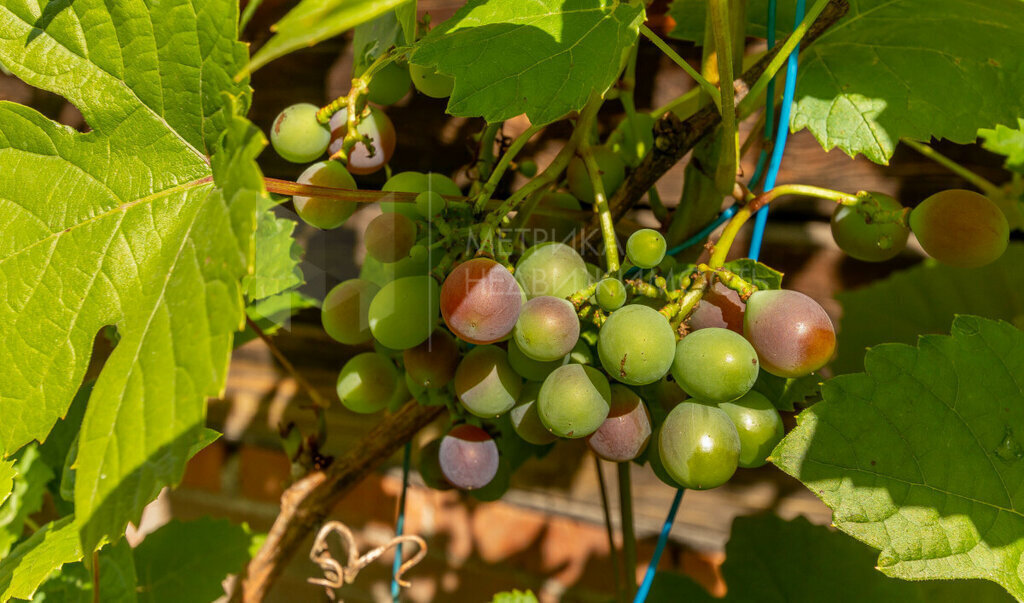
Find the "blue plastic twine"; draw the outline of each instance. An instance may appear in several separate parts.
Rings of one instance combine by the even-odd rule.
[[[411,441],[405,444],[403,455],[403,470],[402,487],[399,502],[398,514],[396,524],[396,536],[402,536],[404,529],[404,525],[406,501],[410,469],[411,445]],[[399,602],[400,587],[397,580],[397,576],[402,563],[402,544],[398,543],[395,548],[395,556],[392,569],[393,573],[391,585],[391,596],[394,603]]]

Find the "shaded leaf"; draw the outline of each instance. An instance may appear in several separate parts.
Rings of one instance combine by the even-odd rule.
[[[32,444],[21,451],[14,466],[13,488],[0,509],[0,557],[5,556],[22,536],[25,530],[25,521],[28,516],[40,510],[48,482],[53,478],[54,472],[41,460],[38,445]]]
[[[776,376],[761,370],[752,389],[764,395],[773,403],[778,410],[790,412],[795,411],[795,404],[802,404],[812,397],[817,396],[820,389],[822,379],[820,375],[813,373],[795,378],[785,378]]]
[[[100,599],[105,603],[132,603],[137,601],[135,572],[132,549],[123,538],[115,545],[104,547],[99,553]],[[64,566],[56,571],[39,589],[32,601],[36,603],[48,602],[57,603],[93,603],[93,591],[92,574],[81,561]]]
[[[31,599],[39,586],[57,569],[82,558],[82,549],[73,516],[68,516],[44,526],[29,538],[20,544],[0,562],[0,601],[6,601],[12,598]]]

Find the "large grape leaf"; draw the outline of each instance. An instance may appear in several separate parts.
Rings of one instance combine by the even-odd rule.
[[[11,494],[0,508],[0,558],[7,555],[16,541],[21,538],[25,529],[25,522],[28,517],[41,509],[47,484],[54,476],[53,470],[42,462],[38,446],[33,444],[22,450],[14,467],[17,473],[15,477]]]
[[[967,143],[975,141],[978,129],[1014,123],[1024,107],[1024,37],[1024,4],[1019,0],[851,0],[849,13],[816,41],[802,55],[791,124],[793,131],[808,128],[827,151],[837,147],[852,156],[861,153],[877,163],[887,164],[901,136],[925,141],[932,137]],[[679,27],[672,34],[685,38],[693,37],[703,23],[703,2],[677,0],[672,10]],[[746,14],[756,25],[750,32],[763,35],[767,1],[758,0],[751,3]],[[793,24],[793,0],[780,0],[779,27],[790,31]]]
[[[1011,128],[1001,124],[991,129],[981,129],[978,133],[979,137],[983,139],[983,148],[1006,157],[1005,168],[1024,174],[1024,118],[1017,118],[1017,128]]]
[[[15,459],[0,460],[0,506],[6,501],[13,491],[14,483],[14,479],[17,475],[17,471],[14,469]]]
[[[645,13],[640,5],[619,0],[536,0],[527,3],[520,0],[471,0],[452,17],[438,26],[419,42],[410,59],[415,64],[434,66],[441,72],[455,77],[455,87],[448,104],[449,114],[470,117],[482,116],[489,122],[497,122],[525,113],[533,124],[548,123],[582,107],[594,91],[602,94],[613,84],[623,64],[625,54],[635,42]]]
[[[823,526],[815,526],[802,517],[787,522],[773,514],[739,518],[734,521],[726,550],[726,559],[721,570],[728,589],[724,602],[817,603],[821,601],[859,603],[870,601],[876,603],[960,603],[967,600],[977,603],[1009,602],[1010,597],[997,586],[981,581],[947,581],[905,582],[886,577],[874,569],[875,553],[867,546]],[[723,601],[713,597],[685,576],[668,572],[658,572],[647,601],[654,603],[685,601],[690,603]]]
[[[103,603],[134,603],[138,600],[133,551],[127,540],[120,540],[117,544],[105,547],[99,553],[99,590]],[[94,602],[93,593],[92,573],[81,561],[61,567],[41,586],[32,599],[32,603],[90,603]]]
[[[36,590],[55,570],[82,558],[82,549],[77,528],[74,522],[74,516],[67,516],[44,526],[19,545],[0,562],[0,601],[7,601],[13,598],[22,599],[32,599]]]
[[[805,484],[833,510],[833,523],[841,530],[879,550],[878,568],[887,575],[912,580],[963,578],[981,578],[998,583],[1018,598],[1024,598],[1024,448],[1020,443],[1024,435],[1024,332],[1006,323],[962,315],[953,324],[952,335],[922,335],[916,347],[900,344],[883,344],[867,352],[864,373],[841,376],[824,383],[822,401],[798,415],[798,424],[772,453],[773,463]]]
[[[96,381],[80,431],[75,484],[76,524],[87,551],[108,535],[118,535],[163,486],[180,480],[185,461],[202,434],[206,399],[223,389],[233,334],[244,320],[240,280],[246,272],[261,193],[250,186],[262,137],[240,116],[249,104],[248,84],[231,79],[246,62],[246,48],[237,41],[238,4],[231,0],[146,2],[142,0],[53,2],[0,0],[0,61],[27,83],[60,94],[75,104],[92,130],[83,134],[56,124],[28,107],[0,102],[0,204],[6,215],[0,227],[0,362],[5,368],[0,387],[0,447],[7,455],[33,439],[43,439],[58,417],[64,415],[89,362],[94,336],[105,325],[116,325],[120,339]],[[211,162],[210,154],[243,158],[248,171],[239,174],[231,161]]]
[[[839,325],[838,356],[831,366],[836,373],[861,371],[865,349],[874,345],[888,342],[913,343],[920,334],[946,333],[956,314],[969,314],[1008,321],[1024,329],[1024,244],[1011,244],[999,260],[982,268],[964,269],[935,264],[921,264],[860,289],[838,293],[837,298],[844,308]]]

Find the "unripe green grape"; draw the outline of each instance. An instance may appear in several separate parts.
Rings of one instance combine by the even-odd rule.
[[[730,330],[721,328],[706,328],[689,334],[677,343],[671,372],[678,385],[691,396],[713,402],[723,402],[737,399],[749,391],[757,379],[759,367],[757,354],[749,342],[740,335]]]
[[[737,429],[741,446],[739,458],[739,466],[745,468],[755,468],[766,464],[768,456],[784,435],[784,427],[778,411],[768,398],[756,391],[751,391],[735,401],[720,403],[719,407],[728,415]]]
[[[574,364],[567,364],[553,371],[544,381],[538,396],[537,408],[542,424],[556,436],[567,438],[577,438],[586,437],[598,429],[607,417],[610,410],[611,398],[610,386],[604,375],[592,367]]]
[[[774,375],[789,378],[803,376],[821,368],[830,360],[835,350],[836,338],[832,322],[823,308],[807,295],[791,290],[760,290],[753,293],[747,301],[744,317],[744,335],[757,352],[762,369]]]
[[[896,256],[905,248],[910,231],[899,222],[875,223],[868,223],[866,216],[853,207],[844,205],[837,205],[831,217],[831,232],[838,246],[848,255],[859,260],[871,262],[879,262],[888,260]],[[872,197],[878,202],[881,209],[888,211],[896,211],[902,208],[899,202],[887,195],[879,193],[871,193]]]
[[[737,470],[741,445],[736,427],[724,411],[712,405],[694,401],[684,401],[670,411],[659,431],[658,447],[661,463],[673,481],[686,488],[700,490],[715,488],[727,482]]]
[[[439,173],[431,173],[427,174],[413,171],[395,173],[382,187],[382,192],[401,192],[418,194],[424,192],[434,192],[444,196],[460,196],[461,192],[457,185],[448,177]],[[401,213],[414,220],[420,219],[421,215],[415,203],[408,203],[389,201],[381,201],[379,205],[383,212],[396,212]]]
[[[407,385],[406,373],[401,373],[397,382],[395,390],[386,407],[391,412],[397,412],[403,406],[410,401],[415,399]]]
[[[615,311],[623,306],[626,300],[626,290],[624,285],[619,279],[613,278],[605,278],[598,283],[596,288],[595,295],[597,302],[602,309],[609,312]]]
[[[357,207],[357,203],[318,196],[305,196],[297,195],[292,198],[296,212],[303,221],[319,229],[328,230],[339,227],[353,214]],[[342,164],[336,161],[321,161],[308,166],[298,178],[297,183],[348,190],[356,190],[356,183]]]
[[[586,287],[592,282],[582,257],[569,246],[561,243],[546,243],[529,248],[516,265],[515,277],[526,292],[528,299],[544,295],[565,298]]]
[[[636,113],[631,117],[627,117],[615,128],[622,133],[617,142],[612,148],[624,161],[629,167],[637,167],[654,145],[654,137],[653,128],[656,120],[649,113]]]
[[[537,408],[537,402],[542,384],[537,382],[527,382],[523,387],[519,400],[509,412],[509,416],[515,432],[526,442],[536,445],[545,445],[554,441],[558,438],[548,430],[541,421]]]
[[[588,437],[588,446],[602,459],[613,462],[625,462],[635,459],[643,453],[647,446],[652,432],[652,426],[649,413],[645,404],[635,392],[620,384],[611,384],[611,407],[608,416],[599,428]]]
[[[463,193],[451,178],[441,173],[435,172],[430,172],[426,174],[427,182],[427,190],[435,192],[443,196],[459,196]]]
[[[528,178],[532,178],[536,175],[538,168],[537,164],[533,161],[528,159],[522,161],[518,163],[518,171],[522,174]]]
[[[424,261],[428,260],[429,249],[425,245],[417,244],[410,248],[409,255],[410,258],[417,261]]]
[[[472,414],[485,418],[493,418],[503,414],[512,408],[522,389],[522,379],[509,365],[505,351],[493,345],[486,345],[473,348],[463,358],[456,371],[454,380],[455,392],[463,406]]]
[[[563,364],[563,359],[559,359],[547,362],[535,360],[524,354],[515,341],[514,337],[508,341],[508,348],[507,353],[509,363],[515,372],[527,380],[540,382],[544,380],[550,373]]]
[[[558,360],[570,352],[577,343],[580,332],[580,325],[574,306],[566,299],[549,296],[541,296],[530,299],[520,311],[512,333],[519,349],[529,357],[542,362]]]
[[[496,444],[489,434],[482,429],[468,424],[454,426],[442,439],[439,449],[439,464],[446,480],[457,488],[468,490],[484,487],[493,480],[499,468],[499,452]]]
[[[373,352],[366,352],[350,359],[343,367],[339,375],[336,386],[338,397],[346,408],[358,413],[372,413],[384,409],[391,400],[398,385],[400,375],[391,360],[380,354]]]
[[[334,339],[346,345],[356,345],[368,342],[373,338],[369,326],[368,313],[371,302],[381,288],[370,281],[356,278],[345,281],[335,286],[324,299],[321,310],[321,319],[325,332]]]
[[[409,70],[412,81],[417,90],[426,95],[433,98],[446,98],[450,96],[453,90],[454,84],[454,78],[448,75],[438,73],[434,67],[419,65],[410,62]]]
[[[380,262],[387,263],[392,263],[407,257],[415,241],[416,233],[416,225],[404,215],[399,213],[388,212],[378,215],[367,226],[364,233],[364,245],[369,255]]]
[[[369,101],[382,105],[391,105],[402,99],[408,92],[411,85],[411,77],[407,69],[392,61],[384,66],[373,75],[368,85],[369,90],[367,96]]]
[[[639,268],[646,269],[654,268],[664,259],[667,247],[666,241],[659,231],[651,229],[642,229],[633,233],[627,240],[626,250],[629,261]]]
[[[418,345],[427,339],[433,331],[439,317],[439,305],[440,287],[431,276],[411,276],[396,279],[383,286],[371,303],[368,314],[370,329],[375,339],[384,345],[396,350],[403,350]]]
[[[598,355],[605,370],[612,378],[629,385],[643,385],[655,382],[667,374],[672,364],[675,353],[675,333],[665,316],[653,309],[643,305],[631,304],[613,312],[601,327],[598,340]]]
[[[593,147],[592,152],[600,173],[606,199],[610,199],[625,179],[625,163],[614,151],[606,147]],[[583,202],[593,204],[595,200],[595,195],[590,175],[582,158],[574,155],[569,164],[567,170],[567,177],[568,187],[573,196]]]
[[[327,149],[331,136],[329,129],[319,122],[315,117],[320,108],[310,103],[300,103],[289,106],[279,113],[272,126],[270,140],[276,152],[285,160],[295,163],[308,163],[322,156]]]
[[[644,455],[652,471],[660,481],[669,486],[676,489],[683,488],[668,472],[664,466],[657,443],[660,441],[660,437],[661,427],[659,426],[653,432],[651,441],[655,444],[649,445]],[[673,388],[680,392],[679,388],[673,385]]]
[[[427,340],[418,345],[403,351],[403,361],[407,374],[413,382],[425,388],[436,389],[446,386],[454,377],[455,371],[459,361],[459,351],[454,338],[442,329],[436,329]]]
[[[370,107],[369,112],[362,117],[356,127],[358,133],[370,139],[373,149],[372,155],[365,142],[357,142],[348,154],[346,166],[349,172],[358,175],[366,175],[378,171],[390,160],[396,145],[396,136],[394,126],[386,114],[380,108]],[[332,116],[330,120],[331,138],[328,150],[333,155],[343,149],[345,135],[347,131],[347,109],[343,108]]]
[[[451,490],[453,487],[446,479],[440,466],[439,459],[440,446],[442,438],[437,438],[427,443],[420,449],[419,456],[419,473],[425,484],[429,487],[436,490]]]
[[[982,195],[968,190],[950,189],[935,194],[926,199],[911,211],[909,220],[911,228],[925,252],[940,262],[956,267],[969,268],[979,267],[995,261],[1002,255],[1008,245],[1009,225],[1005,215],[993,201]]]
[[[432,191],[425,191],[418,194],[415,200],[415,205],[417,210],[422,217],[429,219],[441,213],[445,207],[445,200],[439,193]]]
[[[583,333],[581,333],[581,337],[580,339],[573,348],[569,355],[569,361],[573,363],[584,365],[595,365],[595,359],[593,351],[591,348],[583,338]]]

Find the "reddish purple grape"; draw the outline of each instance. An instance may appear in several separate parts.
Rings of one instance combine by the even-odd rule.
[[[490,483],[497,473],[499,465],[499,452],[496,444],[489,434],[480,428],[466,423],[453,428],[442,438],[438,453],[439,463],[443,474],[447,481],[458,488],[468,490],[480,488]]]
[[[492,343],[501,340],[511,332],[519,316],[523,295],[512,273],[499,263],[487,258],[476,258],[456,266],[445,280],[441,290],[441,312],[445,322],[455,335],[469,343],[480,344]]]
[[[369,113],[363,116],[356,127],[358,133],[368,138],[371,142],[373,149],[373,155],[363,142],[357,142],[349,153],[347,160],[347,167],[349,172],[356,175],[368,175],[382,168],[390,159],[396,146],[396,134],[392,122],[382,110],[371,106]],[[347,131],[347,111],[343,108],[331,117],[329,124],[331,130],[329,152],[332,156],[343,148],[344,138]]]
[[[531,299],[522,307],[514,329],[514,339],[520,350],[529,357],[542,362],[553,361],[563,357],[573,349],[580,335],[580,323],[573,304],[564,299],[551,296],[539,296]]]
[[[831,321],[824,309],[810,297],[793,290],[761,290],[755,292],[747,301],[744,324],[744,335],[757,352],[762,368],[773,375],[789,378],[803,376],[821,368],[831,359],[836,347],[836,335]]]
[[[403,362],[407,374],[413,382],[423,387],[433,389],[442,388],[452,380],[459,362],[459,351],[454,338],[441,328],[434,331],[427,340],[417,346],[403,350]]]
[[[716,280],[713,285],[706,290],[696,308],[689,318],[687,323],[692,331],[713,327],[729,329],[743,335],[743,317],[746,305],[737,293]]]
[[[608,416],[599,428],[587,438],[589,446],[599,457],[612,462],[623,462],[633,460],[643,453],[649,442],[652,432],[652,428],[649,411],[643,401],[635,392],[620,384],[611,384],[611,407]]]

